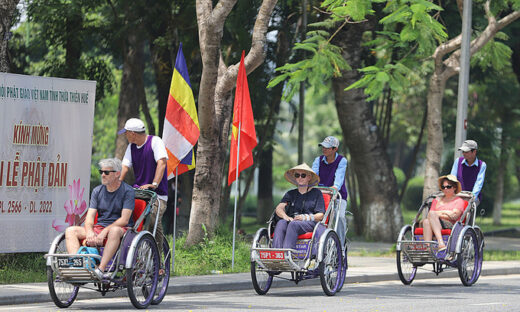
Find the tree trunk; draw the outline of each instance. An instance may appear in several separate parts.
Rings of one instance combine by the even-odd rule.
[[[430,79],[429,89],[427,97],[427,142],[426,149],[425,176],[423,190],[423,199],[433,193],[437,192],[438,190],[437,180],[439,176],[443,146],[442,115],[442,102],[447,78],[438,73],[434,73]]]
[[[10,63],[8,55],[8,41],[10,37],[10,31],[12,20],[17,4],[20,0],[0,0],[0,72],[10,72]]]
[[[272,171],[273,159],[273,148],[270,146],[260,152],[259,159],[258,189],[257,216],[257,223],[262,223],[267,222],[271,214],[274,209],[273,197],[272,193],[273,189]]]
[[[493,208],[493,225],[501,225],[501,216],[504,194],[504,178],[507,166],[509,155],[506,144],[504,140],[505,135],[502,131],[501,136],[501,144],[499,160],[498,168],[497,177],[495,188],[495,192]]]
[[[122,129],[127,119],[134,117],[139,118],[139,108],[141,101],[145,98],[144,91],[144,83],[143,79],[144,65],[144,42],[138,31],[129,31],[124,50],[124,55],[123,72],[122,74],[119,101],[118,118],[117,130]],[[118,135],[116,138],[116,144],[115,157],[122,159],[128,143],[124,135]]]
[[[66,26],[65,33],[66,33],[64,46],[65,50],[65,71],[63,74],[63,78],[70,78],[75,79],[79,78],[79,75],[81,63],[80,61],[82,52],[82,41],[80,36],[80,32],[83,27],[83,18],[79,11],[74,11],[75,14],[66,20]]]
[[[398,203],[397,186],[390,159],[385,149],[381,131],[377,127],[371,106],[366,100],[363,90],[359,89],[344,91],[345,88],[361,78],[356,70],[343,72],[343,77],[333,80],[337,111],[346,144],[349,149],[352,161],[356,165],[357,179],[359,184],[360,206],[364,216],[364,237],[380,241],[394,241],[403,223],[402,214]],[[335,43],[343,49],[343,56],[353,69],[361,67],[363,59],[363,50],[361,46],[362,33],[369,27],[373,27],[374,20],[366,23],[349,25],[347,29],[340,31],[335,39]]]
[[[227,68],[220,56],[220,49],[224,23],[237,0],[220,0],[214,8],[211,0],[196,0],[197,21],[199,29],[199,40],[203,67],[200,85],[198,103],[199,120],[201,129],[198,145],[197,160],[193,193],[192,210],[190,217],[190,226],[186,244],[192,245],[202,241],[204,234],[204,225],[209,235],[213,234],[217,224],[220,201],[225,152],[228,145],[229,125],[232,109],[232,104],[230,93],[235,84],[238,71],[238,63]],[[252,46],[245,59],[246,72],[250,73],[263,62],[265,56],[263,48],[265,46],[267,27],[276,0],[264,0],[260,7],[252,34]]]

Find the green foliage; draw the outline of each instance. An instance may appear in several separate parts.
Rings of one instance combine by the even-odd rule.
[[[422,197],[424,182],[424,176],[417,176],[409,180],[405,193],[402,200],[402,205],[404,209],[417,212],[419,208],[422,203]]]
[[[294,63],[287,64],[276,69],[281,74],[270,81],[267,87],[271,88],[284,81],[289,78],[283,99],[290,100],[299,89],[299,82],[306,81],[313,85],[319,85],[333,77],[341,76],[341,71],[351,69],[342,56],[340,48],[330,43],[327,37],[329,33],[323,30],[319,31],[311,31],[306,34],[308,38],[301,43],[296,43],[293,50],[299,50],[308,51],[312,53],[310,58]]]
[[[511,67],[511,61],[512,49],[508,46],[501,42],[495,39],[498,39],[506,41],[510,38],[503,32],[500,32],[495,35],[494,39],[492,39],[479,51],[471,58],[471,67],[478,66],[483,70],[492,69],[497,71],[501,71],[506,67]]]
[[[397,184],[399,188],[401,188],[404,182],[405,178],[405,174],[402,169],[401,169],[397,167],[393,167],[393,171],[396,178]]]

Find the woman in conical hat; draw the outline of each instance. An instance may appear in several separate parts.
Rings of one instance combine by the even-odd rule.
[[[319,178],[307,164],[303,163],[286,171],[285,176],[286,180],[298,187],[287,192],[277,206],[275,211],[277,215],[281,220],[277,222],[274,233],[273,244],[273,248],[295,248],[298,235],[308,232],[312,232],[316,223],[322,220],[325,212],[324,200],[321,191],[312,187],[319,183]]]

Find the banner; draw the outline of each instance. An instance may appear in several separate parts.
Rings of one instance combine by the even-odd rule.
[[[247,80],[247,76],[244,63],[245,52],[243,50],[237,78],[233,115],[230,150],[230,158],[228,174],[228,185],[231,185],[237,176],[237,166],[238,168],[238,173],[253,165],[253,149],[257,146],[257,141],[254,120]],[[239,155],[237,157],[237,151]]]
[[[175,171],[179,175],[190,170],[195,168],[195,162],[193,149],[200,135],[200,128],[186,62],[182,50],[182,42],[178,51],[172,76],[170,89],[165,116],[163,133],[162,138],[168,153],[167,174],[169,180],[175,176]]]
[[[0,73],[0,113],[1,117],[0,130],[0,170],[0,230],[2,234],[0,241],[0,253],[48,251],[50,244],[55,237],[68,226],[74,224],[87,210],[90,185],[90,171],[96,82],[67,79],[40,77]]]

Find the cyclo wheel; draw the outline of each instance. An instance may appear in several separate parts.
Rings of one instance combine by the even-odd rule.
[[[164,274],[158,276],[158,284],[155,295],[151,303],[153,305],[157,305],[162,302],[167,292],[168,286],[169,284],[170,270],[172,255],[169,246],[167,242],[166,237],[163,236],[163,252],[161,258],[161,267],[164,271]]]
[[[138,240],[133,256],[133,267],[126,270],[127,288],[129,297],[135,308],[142,309],[146,308],[152,301],[158,284],[159,258],[156,242],[151,234],[145,234]]]
[[[52,268],[51,266],[47,266],[47,279],[50,295],[54,302],[56,306],[62,308],[66,308],[70,306],[75,300],[77,296],[79,291],[79,287],[69,283],[63,281],[62,282],[60,278]],[[59,239],[58,243],[54,249],[49,250],[49,253],[54,254],[64,254],[68,253],[66,249],[65,238],[65,234],[60,234],[63,236]]]
[[[417,266],[414,266],[409,260],[405,254],[401,251],[396,251],[396,259],[398,274],[401,281],[404,285],[408,285],[412,283],[416,275],[417,270]],[[398,239],[403,240],[409,240],[409,241],[413,240],[413,236],[411,231],[411,227],[408,227],[404,233],[403,236]]]
[[[475,283],[479,276],[480,272],[479,266],[481,262],[481,257],[476,234],[473,229],[469,228],[464,234],[462,241],[461,252],[457,254],[457,265],[460,279],[465,286],[470,286]]]
[[[319,264],[319,271],[321,284],[324,291],[328,296],[333,296],[341,287],[343,260],[340,241],[336,233],[332,231],[328,232],[324,241],[322,260]]]
[[[256,261],[251,261],[251,273],[252,283],[255,290],[259,295],[265,295],[271,287],[273,279],[273,273],[266,271],[258,265]],[[269,248],[269,240],[268,236],[267,229],[262,229],[257,241],[253,243],[253,247],[260,248]]]

